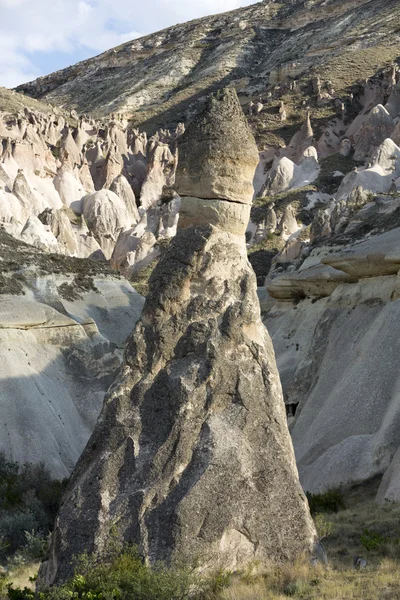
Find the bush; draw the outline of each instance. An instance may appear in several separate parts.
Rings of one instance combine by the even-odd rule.
[[[313,494],[309,492],[306,493],[310,509],[311,514],[314,515],[320,513],[332,512],[336,513],[340,510],[344,509],[345,505],[344,506],[343,493],[339,490],[331,490],[323,494]]]
[[[51,588],[43,592],[39,592],[37,596],[39,600],[68,600],[72,598],[83,600],[184,600],[188,599],[199,600],[216,593],[229,584],[229,576],[219,573],[211,577],[201,577],[193,567],[184,566],[176,566],[168,568],[161,564],[152,568],[145,565],[135,547],[127,546],[121,547],[112,550],[110,559],[102,562],[94,555],[83,554],[76,561],[74,577],[63,586]],[[29,589],[22,590],[8,585],[8,600],[30,600],[34,597]]]
[[[361,542],[364,547],[367,551],[379,550],[382,546],[389,542],[390,540],[376,532],[371,531],[366,528],[361,536]]]
[[[3,548],[5,548],[7,556],[13,553],[26,544],[26,531],[36,531],[39,527],[38,522],[30,511],[23,511],[9,514],[5,514],[0,517],[0,530],[3,541]]]
[[[37,559],[42,557],[47,535],[52,528],[66,482],[54,481],[43,465],[26,464],[22,465],[8,460],[3,453],[0,453],[0,558],[6,559],[18,552],[17,560],[21,561],[23,556],[27,559]]]

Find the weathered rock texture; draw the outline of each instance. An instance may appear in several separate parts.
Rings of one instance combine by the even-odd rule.
[[[176,221],[164,226],[165,214],[173,206],[175,197],[171,192],[166,199],[162,189],[174,183],[176,159],[168,144],[174,149],[176,137],[182,130],[172,134],[165,130],[156,133],[150,138],[129,127],[126,121],[114,118],[101,122],[83,117],[78,120],[62,116],[59,111],[0,88],[0,223],[8,233],[44,251],[83,258],[102,260],[111,258],[120,234],[130,231],[138,244],[145,246],[143,236],[153,241],[152,247],[147,244],[149,258],[156,253],[155,243],[175,235]],[[136,256],[123,256],[125,272],[136,265]],[[30,103],[39,107],[43,112],[31,110]],[[23,115],[19,110],[21,102],[26,104]],[[146,214],[146,223],[136,227]],[[159,227],[160,218],[163,226]]]
[[[223,199],[245,204],[251,204],[254,192],[253,185],[254,173],[259,160],[257,147],[239,103],[235,89],[224,89],[210,96],[206,102],[203,112],[194,119],[179,143],[179,168],[176,179],[176,187],[181,196],[200,197],[204,199]]]
[[[253,113],[263,119],[266,103],[265,90],[275,93],[275,88],[305,76],[315,78],[317,68],[322,76],[313,91],[320,90],[328,101],[335,95],[332,84],[339,93],[349,84],[348,78],[365,79],[373,75],[375,66],[382,66],[398,57],[398,29],[399,6],[397,0],[383,0],[376,2],[369,0],[313,0],[309,2],[286,0],[275,1],[265,0],[236,10],[178,25],[123,44],[100,55],[17,88],[37,98],[44,98],[54,104],[75,106],[79,112],[95,112],[99,115],[121,112],[134,119],[137,125],[145,124],[150,131],[165,126],[171,121],[177,121],[192,110],[193,101],[208,94],[211,89],[223,85],[235,85],[247,107],[250,97],[254,100]],[[327,77],[332,81],[326,90],[322,88]]]
[[[95,430],[74,472],[56,523],[49,563],[42,568],[41,583],[61,582],[71,574],[71,557],[84,551],[105,553],[110,528],[114,526],[123,540],[136,543],[148,562],[199,559],[206,568],[233,568],[258,558],[276,561],[290,559],[312,547],[315,532],[298,478],[271,341],[261,321],[254,274],[248,261],[244,237],[210,224],[182,227],[153,273],[142,316],[128,343],[124,364],[114,385],[109,392]],[[222,106],[221,117],[228,114]]]
[[[264,299],[264,305],[268,304],[265,319],[273,341],[285,399],[290,417],[290,425],[301,482],[305,490],[318,494],[337,487],[363,483],[384,476],[376,500],[380,502],[400,500],[399,436],[399,316],[400,304],[399,285],[400,259],[399,196],[379,197],[361,208],[350,220],[344,232],[330,240],[327,245],[315,247],[300,267],[268,279],[267,286],[269,297]]]
[[[0,279],[0,408],[2,419],[0,434],[0,449],[9,459],[19,462],[44,463],[54,477],[65,478],[71,473],[95,426],[106,391],[115,378],[122,360],[121,350],[133,324],[139,317],[144,301],[125,280],[103,264],[43,253],[36,248],[15,240],[0,229],[0,252],[2,267]]]

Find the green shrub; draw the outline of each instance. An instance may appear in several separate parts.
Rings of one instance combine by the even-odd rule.
[[[229,575],[218,572],[212,577],[200,576],[193,566],[178,565],[167,568],[163,563],[152,567],[146,566],[134,546],[114,546],[108,553],[110,559],[102,561],[94,555],[81,555],[75,562],[75,573],[72,579],[60,587],[53,587],[46,591],[38,593],[38,600],[68,600],[72,598],[80,600],[184,600],[188,599],[197,600],[203,599],[217,593],[229,584],[230,580]],[[8,586],[8,600],[30,600],[34,597],[30,590],[15,588]]]
[[[382,546],[390,541],[389,539],[376,532],[365,529],[361,537],[361,542],[365,549],[369,551],[379,550]]]
[[[306,493],[310,509],[311,514],[314,515],[318,513],[331,512],[335,513],[344,508],[344,504],[343,495],[340,490],[330,490],[325,493],[321,494],[313,494],[309,492]]]
[[[7,586],[7,598],[10,600],[35,600],[35,592],[30,589],[26,587],[22,589],[20,588],[13,588],[12,583]]]
[[[318,536],[319,542],[328,537],[332,534],[334,530],[334,526],[332,522],[327,519],[323,513],[317,513],[314,520]]]
[[[34,514],[28,511],[22,511],[8,514],[3,514],[0,518],[0,529],[1,535],[4,541],[6,551],[8,555],[10,555],[26,544],[26,531],[34,531],[39,528],[39,524],[34,515]]]
[[[40,559],[43,555],[43,549],[47,543],[45,540],[48,533],[52,528],[66,482],[54,481],[43,465],[26,464],[22,465],[8,460],[3,453],[0,453],[0,558],[4,560],[18,553],[15,557],[17,562],[30,559]]]

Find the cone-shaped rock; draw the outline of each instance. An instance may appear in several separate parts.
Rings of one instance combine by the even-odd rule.
[[[271,340],[261,321],[254,274],[248,261],[244,237],[210,224],[189,225],[180,229],[153,273],[142,316],[128,342],[124,364],[114,385],[109,392],[95,430],[74,471],[56,522],[49,562],[41,568],[40,585],[64,581],[72,573],[71,558],[85,551],[105,553],[110,531],[113,527],[122,539],[136,544],[148,562],[198,559],[204,567],[237,567],[255,559],[274,561],[290,559],[311,548],[315,532],[298,478]],[[213,122],[226,135],[222,117],[229,118],[232,135],[236,137],[235,128],[245,129],[237,101],[231,91],[212,98],[200,122],[202,160],[208,161],[208,172],[212,174],[215,144]],[[250,181],[249,163],[244,149],[254,144],[247,138],[234,156],[233,145],[229,152],[235,168],[235,182]],[[186,146],[182,176],[188,181],[202,168]],[[206,194],[213,187],[204,179]],[[235,210],[236,203],[221,201],[229,207]],[[193,154],[199,150],[193,137]],[[217,113],[217,106],[222,106],[221,119]]]

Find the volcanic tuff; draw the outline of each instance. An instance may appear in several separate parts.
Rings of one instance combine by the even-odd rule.
[[[131,326],[139,317],[143,300],[125,280],[106,265],[88,260],[49,254],[13,238],[0,228],[0,359],[2,366],[0,377],[0,403],[2,418],[0,437],[0,451],[22,464],[28,462],[45,464],[54,477],[63,478],[70,474],[94,427],[102,405],[105,392],[113,381],[121,361],[121,351]]]
[[[396,342],[398,288],[400,149],[399,5],[398,1],[334,0],[268,2],[173,27],[22,87],[28,93],[65,105],[65,110],[17,93],[0,89],[0,222],[9,233],[42,250],[59,253],[59,272],[69,270],[68,255],[107,259],[146,293],[149,275],[176,232],[178,216],[182,225],[211,223],[237,235],[246,230],[247,250],[257,278],[265,319],[273,338],[302,481],[306,488],[315,491],[385,475],[378,498],[400,499],[397,366],[393,353]],[[222,138],[216,118],[213,147],[221,159],[215,172],[205,164],[187,179],[184,143],[181,147],[181,169],[175,186],[175,173],[179,158],[175,147],[186,127],[181,123],[171,133],[163,127],[185,116],[194,148],[202,149],[202,124],[191,117],[209,89],[223,81],[236,88],[261,152],[253,183],[255,195],[249,221],[249,176],[254,158],[247,164],[245,185],[228,135]],[[11,278],[0,270],[0,290],[22,290],[19,280]],[[99,120],[79,115],[69,108],[76,94],[76,107],[107,116]],[[241,115],[242,139],[232,138],[237,147],[248,144],[246,121]],[[150,137],[133,127],[135,121],[154,134]],[[71,278],[59,282],[68,293],[72,290]],[[337,353],[338,339],[344,351]]]
[[[299,484],[271,341],[262,323],[256,293],[256,280],[247,258],[244,235],[231,233],[224,218],[213,225],[184,223],[152,275],[150,287],[141,318],[130,338],[118,378],[106,397],[103,410],[93,434],[73,474],[57,519],[48,563],[41,568],[41,585],[64,581],[71,573],[71,557],[85,551],[106,554],[111,528],[115,528],[122,540],[137,544],[148,562],[198,561],[206,568],[236,568],[258,558],[273,560],[292,559],[313,547],[314,531],[306,501]],[[232,131],[231,115],[240,109],[235,91],[219,91],[200,118],[202,125],[212,125],[216,110],[220,111],[220,144],[224,144],[224,129]],[[256,167],[255,144],[247,127],[239,124],[231,141],[233,148],[241,138],[246,152],[243,171],[244,180],[249,165]],[[224,159],[212,144],[204,143],[201,147],[201,159],[218,169]],[[236,203],[219,199],[206,199],[208,205],[223,203],[234,212]],[[194,173],[188,149],[185,176],[190,180]],[[221,187],[220,196],[226,195]]]
[[[331,88],[340,94],[358,79],[369,78],[377,69],[389,64],[398,56],[399,24],[400,7],[397,0],[266,0],[251,6],[177,25],[122,45],[98,56],[19,87],[18,91],[64,106],[76,108],[79,113],[92,113],[96,116],[119,112],[132,119],[134,123],[149,131],[176,123],[193,110],[193,102],[215,89],[229,84],[235,86],[243,104],[251,100],[268,102],[268,92],[275,94],[275,87],[291,80],[302,81],[318,74],[324,79],[331,81]]]

